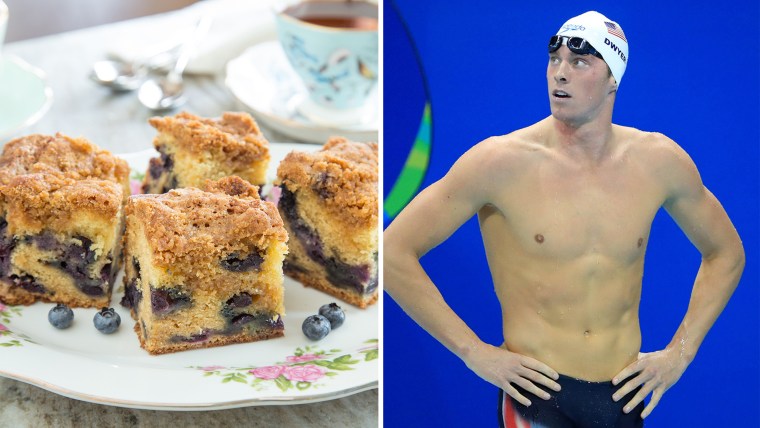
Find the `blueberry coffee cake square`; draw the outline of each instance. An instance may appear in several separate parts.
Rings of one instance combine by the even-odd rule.
[[[0,157],[0,300],[8,304],[29,304],[39,301],[63,303],[72,307],[101,307],[109,305],[114,278],[119,269],[121,257],[121,234],[123,226],[123,206],[129,194],[128,164],[82,138],[75,139],[58,134],[54,136],[32,135],[14,140],[6,144]]]
[[[246,113],[225,112],[220,119],[201,118],[185,111],[174,116],[150,118],[149,123],[159,132],[152,143],[161,156],[151,159],[142,187],[143,193],[164,193],[171,189],[187,187],[202,187],[207,179],[214,180],[233,175],[238,176],[255,185],[263,185],[266,180],[266,171],[270,160],[269,145],[253,118]]]
[[[205,190],[194,188],[175,189],[161,195],[151,194],[131,196],[126,211],[124,297],[121,304],[130,309],[142,347],[152,354],[158,354],[273,338],[284,335],[283,275],[282,266],[287,249],[287,234],[275,204],[259,199],[258,188],[237,176],[206,182]]]
[[[343,138],[333,137],[318,151],[313,153],[291,152],[280,163],[277,173],[277,183],[281,190],[278,207],[290,236],[289,251],[284,267],[285,274],[307,286],[318,289],[364,309],[377,300],[378,267],[377,263],[378,227],[378,151],[376,143],[353,142]]]

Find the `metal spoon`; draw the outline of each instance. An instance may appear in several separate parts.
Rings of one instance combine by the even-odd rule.
[[[199,21],[194,31],[193,37],[183,44],[178,58],[175,65],[166,76],[158,80],[152,79],[146,80],[140,87],[138,94],[138,98],[143,105],[152,110],[160,111],[172,109],[178,107],[186,102],[186,98],[184,94],[184,87],[182,75],[197,44],[209,29],[212,19],[208,16],[204,16]]]
[[[117,92],[124,92],[137,89],[143,82],[147,74],[147,68],[143,66],[116,60],[103,60],[94,63],[90,76],[91,80],[101,85],[108,87]]]
[[[125,92],[134,90],[140,87],[146,78],[149,70],[162,68],[174,63],[176,61],[179,44],[174,44],[168,48],[164,47],[154,52],[149,53],[141,59],[130,62],[115,59],[113,60],[102,60],[93,64],[90,75],[90,79],[99,84],[108,87],[114,91],[119,92]]]

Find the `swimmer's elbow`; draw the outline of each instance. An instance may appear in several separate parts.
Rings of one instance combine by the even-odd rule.
[[[739,248],[734,258],[735,262],[734,264],[735,266],[735,270],[739,270],[738,271],[740,275],[742,271],[743,272],[746,262],[746,257],[744,249],[740,241],[739,246]]]
[[[727,257],[732,261],[732,265],[733,269],[738,271],[740,275],[745,266],[746,260],[746,256],[743,244],[738,235],[736,237],[732,245],[729,246],[728,255]]]
[[[729,272],[729,276],[741,276],[746,263],[746,255],[741,241],[737,239],[735,243],[723,247],[710,252],[704,253],[702,257],[704,263],[722,266],[725,271]]]

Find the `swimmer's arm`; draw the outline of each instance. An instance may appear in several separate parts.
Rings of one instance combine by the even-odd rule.
[[[670,196],[663,205],[701,254],[702,258],[701,264],[693,286],[692,293],[687,312],[669,346],[677,348],[691,361],[694,357],[705,336],[723,310],[734,291],[742,274],[745,262],[745,255],[741,239],[723,207],[717,199],[703,184],[696,167],[685,152],[678,151],[677,163],[672,170],[675,182]]]
[[[667,171],[661,176],[666,184],[667,196],[664,207],[702,255],[702,261],[694,283],[687,312],[668,346],[664,350],[640,355],[638,360],[627,367],[613,378],[614,385],[638,372],[637,376],[629,381],[613,394],[613,400],[618,400],[640,385],[642,389],[623,407],[626,413],[630,411],[651,392],[653,397],[640,416],[647,417],[657,405],[662,396],[680,377],[694,358],[704,338],[726,305],[737,285],[744,267],[745,257],[741,241],[727,214],[717,199],[703,184],[695,165],[685,152],[672,142],[669,149],[658,158],[666,160],[659,171]]]
[[[418,194],[396,218],[386,230],[383,237],[384,288],[411,318],[460,358],[466,359],[468,353],[480,344],[479,338],[446,303],[438,289],[420,265],[419,259],[430,250],[441,243],[477,212],[488,200],[484,171],[479,175],[476,167],[482,157],[476,146],[461,157],[444,177]]]
[[[490,200],[497,190],[494,186],[502,186],[510,179],[501,173],[511,167],[501,156],[498,168],[492,164],[496,157],[486,148],[476,146],[458,160],[445,177],[423,191],[403,210],[386,230],[383,237],[384,288],[412,319],[461,359],[480,377],[502,389],[524,405],[530,405],[530,401],[511,385],[516,384],[545,399],[549,398],[547,393],[534,385],[541,384],[558,391],[560,386],[551,379],[558,379],[558,373],[543,363],[484,343],[448,305],[439,291],[419,263],[419,258],[446,239]]]

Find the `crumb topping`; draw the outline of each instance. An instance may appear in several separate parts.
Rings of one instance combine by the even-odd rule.
[[[252,244],[262,249],[272,240],[287,242],[287,234],[276,206],[272,203],[259,199],[256,187],[246,183],[238,177],[231,177],[208,183],[205,191],[195,188],[176,189],[160,195],[137,195],[130,197],[126,215],[132,216],[144,226],[146,238],[154,252],[154,260],[156,264],[170,267],[178,261],[187,257],[200,261],[218,260],[229,255],[230,251],[247,251]]]
[[[76,180],[64,177],[57,173],[36,173],[23,175],[12,178],[8,184],[0,187],[6,206],[9,232],[14,234],[17,227],[32,231],[47,228],[65,231],[74,217],[88,211],[111,219],[119,213],[123,197],[122,187],[112,181],[92,179],[84,180]]]
[[[210,180],[206,180],[204,188],[205,191],[213,193],[221,193],[242,198],[261,199],[258,190],[258,186],[253,185],[237,176],[231,176],[229,177],[225,177],[216,181]]]
[[[129,168],[127,162],[114,156],[109,152],[100,148],[83,138],[72,138],[59,133],[54,136],[36,134],[18,138],[6,144],[0,157],[0,184],[8,184],[14,177],[25,174],[46,173],[55,173],[74,180],[93,179],[109,180],[126,186],[128,182]]]
[[[246,164],[259,160],[269,158],[269,144],[253,118],[246,113],[225,112],[220,119],[207,119],[185,112],[181,112],[174,116],[160,117],[152,117],[149,122],[159,133],[171,135],[174,139],[176,144],[194,153],[205,152],[222,152],[235,163]],[[160,135],[154,141],[156,149],[160,144]]]
[[[294,193],[301,188],[311,189],[318,194],[331,213],[348,224],[365,225],[377,223],[378,199],[378,147],[376,143],[367,143],[353,142],[341,137],[331,137],[320,151],[312,153],[290,152],[280,164],[277,172],[278,184],[283,184]]]

